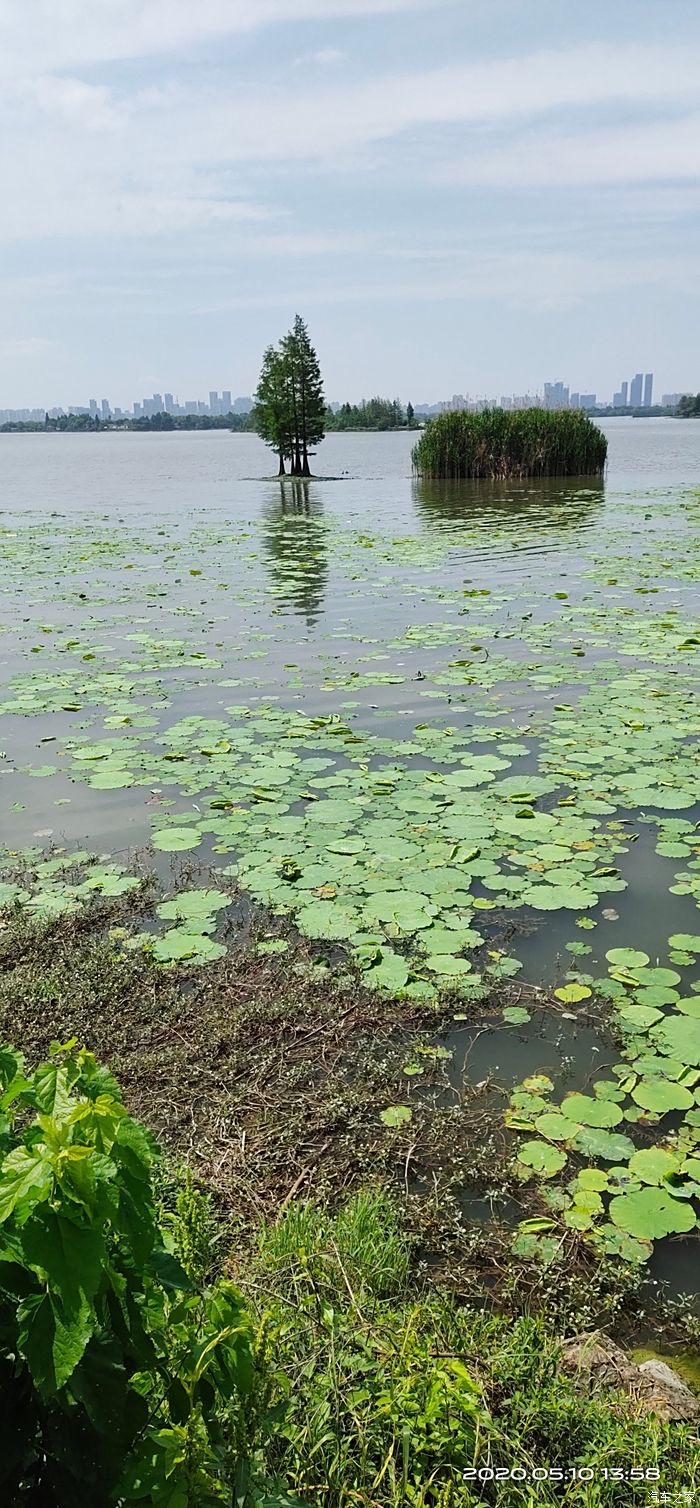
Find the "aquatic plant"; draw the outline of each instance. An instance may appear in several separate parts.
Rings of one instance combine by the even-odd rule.
[[[607,453],[607,439],[597,426],[580,410],[553,412],[533,408],[512,413],[497,409],[474,413],[461,411],[443,413],[429,423],[413,451],[413,466],[424,477],[455,479],[500,480],[510,478],[600,475],[604,469]]]

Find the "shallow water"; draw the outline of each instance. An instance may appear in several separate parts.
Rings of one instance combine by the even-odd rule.
[[[240,881],[256,899],[301,916],[312,936],[382,946],[376,980],[427,993],[446,973],[444,924],[480,929],[494,956],[475,952],[472,973],[499,969],[496,947],[531,981],[558,984],[573,967],[592,980],[606,973],[606,950],[643,947],[653,964],[667,965],[671,934],[696,934],[700,867],[697,682],[700,421],[611,420],[609,468],[604,483],[557,482],[496,487],[418,482],[410,475],[411,435],[331,435],[316,458],[320,479],[303,484],[264,479],[269,456],[254,436],[226,434],[0,435],[0,551],[3,561],[0,805],[3,841],[13,852],[59,844],[119,856],[173,827],[190,833],[197,860],[240,865]],[[510,1082],[569,1054],[535,1021],[481,1039],[464,1073],[500,1059]],[[577,1086],[591,1073],[597,1042],[576,1027],[573,1053]],[[441,938],[426,967],[420,940],[431,919]],[[686,996],[700,972],[698,960],[678,966]],[[385,905],[405,891],[412,897],[410,915]],[[545,888],[561,864],[560,905]],[[171,861],[166,838],[156,862],[165,878]],[[675,1243],[654,1258],[667,1277]],[[315,819],[327,799],[335,801],[328,827]],[[696,1250],[697,1234],[675,1245]]]

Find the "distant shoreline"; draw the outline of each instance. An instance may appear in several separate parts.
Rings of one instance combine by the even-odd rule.
[[[216,431],[234,435],[257,434],[253,428],[244,424],[232,426],[213,423],[188,426],[158,427],[147,427],[143,425],[113,424],[106,423],[94,428],[81,427],[69,428],[24,421],[0,426],[0,435],[7,434],[74,435],[131,434],[156,435],[193,434]],[[356,427],[332,428],[327,431],[325,438],[335,435],[350,434],[418,434],[426,424],[414,424],[409,427],[405,425],[391,426],[381,428],[367,427]],[[670,407],[636,412],[612,410],[593,414],[597,421],[615,418],[646,419],[653,418],[686,418]]]

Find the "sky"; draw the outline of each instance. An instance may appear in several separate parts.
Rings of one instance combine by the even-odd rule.
[[[605,398],[636,371],[655,371],[655,393],[700,389],[700,8],[695,0],[591,0],[579,7],[552,0],[80,0],[0,0],[0,407],[85,404],[90,396],[120,405],[168,389],[184,401],[226,388],[245,396],[254,390],[262,351],[302,313],[318,349],[329,400],[355,400],[378,393],[420,403],[452,396],[532,392],[557,379]]]

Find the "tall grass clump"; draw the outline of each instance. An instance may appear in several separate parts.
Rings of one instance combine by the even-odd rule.
[[[413,451],[413,468],[423,477],[459,480],[471,479],[496,481],[514,478],[601,475],[604,469],[607,453],[607,439],[600,429],[580,410],[552,411],[533,408],[512,412],[496,409],[475,413],[460,411],[443,413],[429,422]]]

